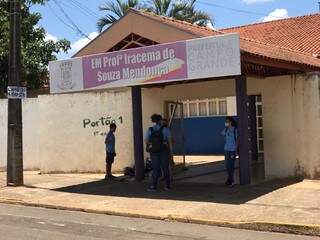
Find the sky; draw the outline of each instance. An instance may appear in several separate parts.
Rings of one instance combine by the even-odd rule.
[[[47,34],[46,39],[55,41],[58,39],[67,38],[71,43],[71,49],[68,54],[60,53],[57,58],[62,59],[68,58],[78,51],[91,40],[83,36],[87,35],[90,39],[94,39],[98,34],[96,26],[97,20],[105,14],[99,10],[99,7],[108,1],[114,0],[50,0],[45,6],[35,5],[30,9],[34,12],[39,12],[43,15],[39,25],[45,28]],[[310,14],[319,12],[318,0],[197,0],[197,9],[205,11],[211,16],[214,21],[214,28],[218,29],[254,23]],[[83,35],[74,30],[71,21],[76,25]]]

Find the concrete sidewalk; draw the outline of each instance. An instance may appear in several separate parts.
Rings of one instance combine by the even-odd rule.
[[[174,189],[168,192],[161,191],[150,193],[146,191],[148,183],[125,180],[118,180],[111,182],[102,181],[103,175],[99,174],[68,174],[40,175],[35,172],[25,172],[25,187],[1,187],[0,192],[0,202],[20,204],[53,208],[75,210],[116,215],[161,219],[235,227],[316,235],[320,236],[320,181],[306,181],[300,182],[293,180],[281,180],[266,182],[249,186],[236,186],[232,188],[227,188],[222,184],[209,182],[202,179],[193,181],[189,178],[175,182]],[[1,179],[5,179],[5,174],[0,173]]]

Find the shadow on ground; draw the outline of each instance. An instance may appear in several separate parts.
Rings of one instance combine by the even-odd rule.
[[[199,171],[195,171],[194,169],[189,169],[191,174],[184,173],[174,183],[173,189],[169,191],[162,190],[163,183],[160,182],[159,187],[159,191],[155,192],[147,192],[148,180],[138,182],[131,179],[120,179],[112,181],[106,181],[102,180],[98,181],[94,181],[82,184],[53,189],[52,190],[63,192],[82,194],[136,198],[159,199],[204,202],[231,204],[242,204],[279,189],[300,182],[296,179],[286,179],[262,182],[253,185],[243,186],[237,185],[231,188],[227,188],[223,183],[218,181],[214,182],[199,181]],[[224,176],[223,169],[211,166],[205,166],[204,175],[207,177],[216,174],[222,174]],[[212,173],[208,172],[208,168],[215,169]],[[194,175],[194,182],[192,173]]]

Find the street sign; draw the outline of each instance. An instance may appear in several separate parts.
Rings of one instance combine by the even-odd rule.
[[[7,98],[12,99],[23,99],[27,97],[27,92],[26,87],[10,86],[8,86],[7,89]]]

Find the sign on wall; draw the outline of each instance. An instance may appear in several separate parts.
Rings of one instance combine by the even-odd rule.
[[[206,78],[241,75],[241,68],[239,38],[238,34],[223,35],[157,45],[101,54],[92,55],[60,61],[54,61],[49,63],[50,77],[50,93],[56,93],[71,92],[78,91],[121,87],[139,85],[143,85]]]
[[[27,91],[26,87],[14,86],[8,86],[7,89],[7,97],[10,99],[23,99],[27,98]]]

